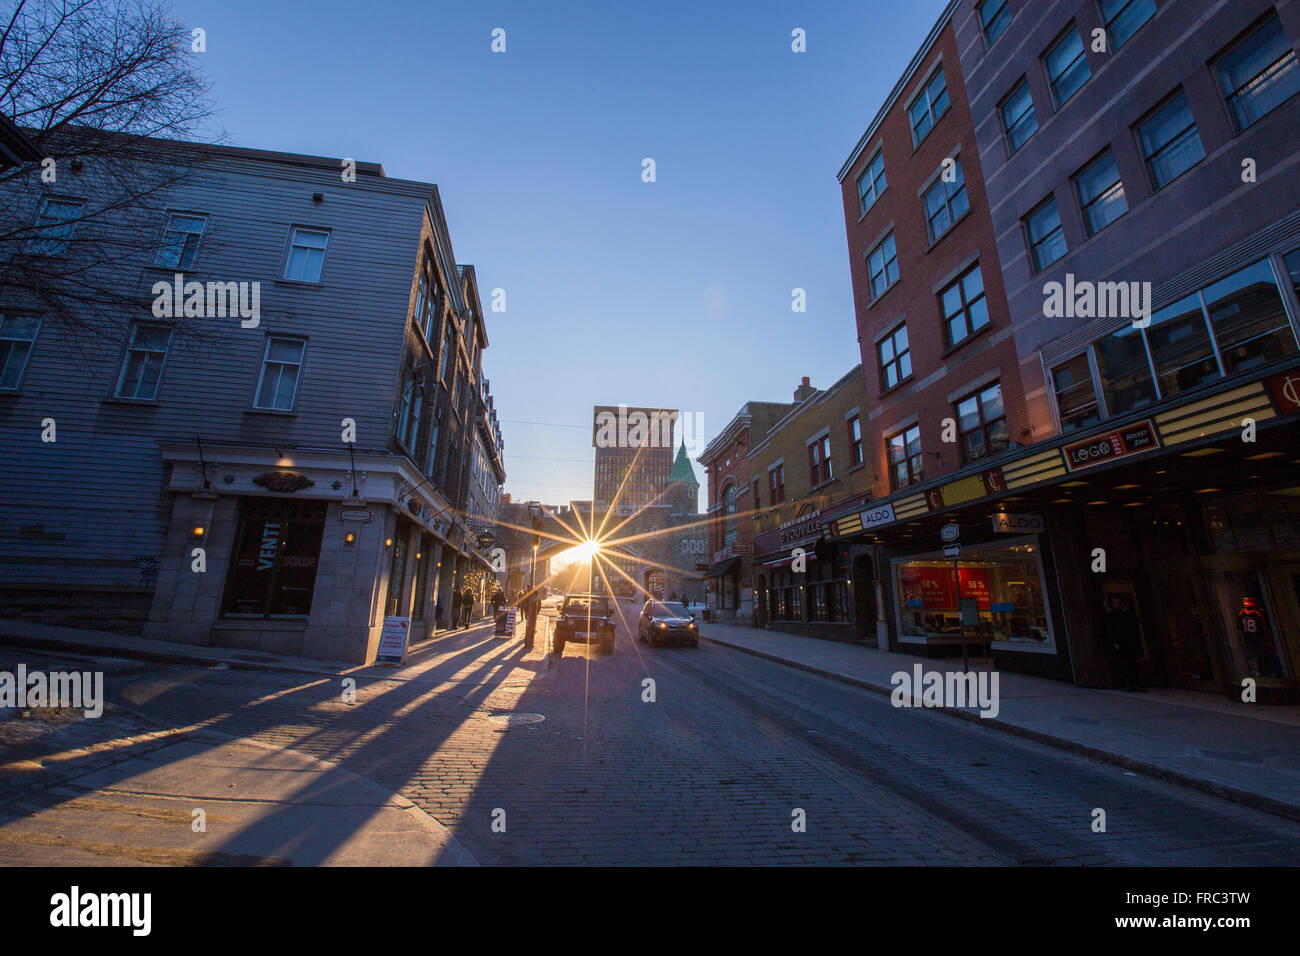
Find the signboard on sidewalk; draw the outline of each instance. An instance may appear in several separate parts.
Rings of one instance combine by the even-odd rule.
[[[410,617],[385,617],[383,624],[375,663],[399,665],[403,663],[409,637]]]

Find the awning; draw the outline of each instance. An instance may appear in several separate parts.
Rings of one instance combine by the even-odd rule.
[[[712,578],[721,577],[734,572],[738,573],[740,562],[740,556],[732,556],[714,564],[704,573],[703,577],[708,578]]]

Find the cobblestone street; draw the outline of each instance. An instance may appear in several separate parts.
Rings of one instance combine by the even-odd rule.
[[[1300,824],[940,714],[891,707],[888,698],[705,642],[698,648],[649,648],[620,628],[616,653],[607,658],[581,644],[569,644],[561,661],[548,668],[540,647],[525,656],[519,641],[496,638],[481,626],[417,647],[410,664],[386,679],[358,677],[355,703],[343,702],[340,678],[104,659],[108,703],[165,728],[204,731],[304,753],[400,794],[444,826],[481,864],[1098,864],[1103,865],[1290,864],[1300,850]],[[1092,832],[1094,809],[1106,811],[1106,833]],[[73,666],[50,653],[28,666]],[[807,832],[791,828],[802,809]],[[23,757],[39,764],[29,740]]]

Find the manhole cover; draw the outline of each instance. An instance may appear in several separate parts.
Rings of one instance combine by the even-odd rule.
[[[489,715],[490,719],[499,720],[511,725],[520,724],[531,724],[540,722],[545,719],[543,715],[534,713],[518,713],[510,712],[508,713],[498,713]]]

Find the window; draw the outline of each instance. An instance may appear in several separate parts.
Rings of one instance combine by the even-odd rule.
[[[442,353],[440,361],[439,379],[446,384],[449,370],[454,372],[454,366],[449,362],[456,346],[455,333],[452,323],[448,321],[445,328]]]
[[[1290,276],[1291,281],[1298,297],[1300,297],[1300,249],[1297,249],[1286,255],[1284,262],[1286,268]]]
[[[1058,209],[1053,195],[1026,217],[1025,223],[1033,271],[1038,272],[1064,256],[1067,250]]]
[[[945,234],[958,219],[968,211],[969,207],[961,162],[957,159],[954,166],[954,177],[952,182],[946,182],[943,173],[925,193],[924,200],[929,238],[932,243]]]
[[[268,338],[255,403],[256,408],[287,411],[292,409],[295,402],[305,347],[304,340],[282,338]]]
[[[864,457],[860,416],[855,414],[847,422],[847,439],[849,468],[855,467],[863,463]]]
[[[292,227],[290,246],[285,268],[284,278],[288,280],[316,283],[321,281],[326,252],[330,235],[329,231]]]
[[[326,503],[255,498],[243,498],[225,596],[225,614],[232,617],[305,617],[310,613],[325,521]]]
[[[1161,310],[1152,316],[1150,327],[1146,330],[1148,342],[1155,365],[1161,397],[1167,397],[1198,386],[1219,376],[1220,371],[1198,295],[1194,294]]]
[[[944,325],[949,345],[955,345],[990,323],[980,267],[977,263],[950,285],[940,292],[939,297],[944,320]]]
[[[1262,365],[1296,350],[1296,341],[1286,316],[1281,297],[1269,260],[1263,259],[1204,289],[1203,294],[1210,321],[1226,374]]]
[[[1297,68],[1296,55],[1275,13],[1261,23],[1214,61],[1212,68],[1238,133],[1248,127],[1300,91],[1300,72]]]
[[[1128,209],[1124,187],[1116,163],[1109,148],[1075,176],[1075,184],[1083,213],[1087,233],[1090,237],[1124,214]]]
[[[912,371],[906,325],[900,325],[878,344],[879,361],[882,372],[882,390],[888,390],[909,377]]]
[[[1184,93],[1181,89],[1137,127],[1138,137],[1154,190],[1159,190],[1200,161],[1205,155],[1202,143]]]
[[[415,306],[413,315],[416,326],[424,330],[428,305],[428,297],[429,287],[427,274],[422,273],[419,278]]]
[[[1083,353],[1052,370],[1052,380],[1055,393],[1061,429],[1063,433],[1086,427],[1102,421],[1087,354]]]
[[[777,505],[785,501],[784,490],[784,483],[783,464],[778,464],[769,470],[769,493],[771,505]]]
[[[899,273],[894,235],[891,231],[868,255],[869,274],[873,300],[877,298],[898,280]]]
[[[413,452],[417,444],[420,420],[423,408],[423,389],[413,373],[408,372],[403,378],[402,387],[398,411],[396,437],[398,442],[406,449]]]
[[[908,107],[914,144],[919,144],[948,109],[949,101],[944,73],[940,67]]]
[[[737,537],[737,522],[736,518],[737,500],[736,486],[732,483],[724,493],[723,504],[724,526],[724,541],[723,546],[724,550],[733,546]]]
[[[1141,330],[1128,324],[1095,344],[1095,352],[1102,394],[1109,415],[1120,415],[1148,404],[1156,398],[1148,356]]]
[[[1009,155],[1015,153],[1038,129],[1030,91],[1026,79],[1022,78],[1018,84],[1004,100],[999,108],[1003,126],[1007,141]]]
[[[75,233],[78,222],[84,214],[85,202],[73,200],[63,200],[46,197],[41,202],[34,225],[37,235],[28,242],[26,252],[31,255],[56,256],[64,254]]]
[[[923,456],[921,450],[919,425],[914,425],[901,432],[887,438],[887,450],[889,461],[892,489],[898,490],[923,480]]]
[[[157,395],[161,374],[166,358],[173,332],[172,328],[146,324],[134,324],[131,328],[127,349],[115,393],[120,398],[144,400],[154,400]]]
[[[995,383],[957,401],[955,405],[959,437],[964,462],[969,463],[1005,450],[1009,443],[1008,427],[999,383]]]
[[[1043,60],[1055,104],[1058,109],[1066,103],[1091,76],[1082,41],[1076,26],[1072,23],[1045,54]]]
[[[441,408],[437,407],[435,402],[431,402],[434,407],[429,421],[428,440],[424,471],[426,476],[436,481],[436,466],[438,456],[442,414]]]
[[[1011,17],[1008,0],[984,0],[978,7],[979,19],[988,45],[991,46],[1002,33],[1010,21]]]
[[[859,177],[857,181],[860,210],[860,214],[865,214],[870,207],[875,203],[887,185],[883,161],[883,153],[878,151]]]
[[[164,229],[161,243],[155,254],[154,265],[170,268],[189,269],[194,266],[200,242],[205,231],[207,216],[178,213],[170,213]]]
[[[830,440],[828,435],[819,438],[809,444],[808,449],[810,476],[810,487],[816,487],[831,480],[831,457]]]
[[[20,384],[38,332],[40,322],[38,318],[29,316],[19,316],[0,314],[0,389],[7,390],[17,389]]]
[[[1112,51],[1119,50],[1156,11],[1155,0],[1100,0],[1100,7],[1106,30],[1109,37]]]
[[[753,478],[751,484],[754,504],[754,508],[757,509],[761,507],[760,485],[758,478]]]

